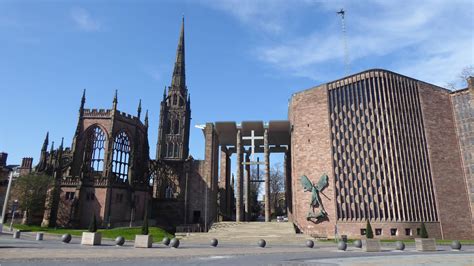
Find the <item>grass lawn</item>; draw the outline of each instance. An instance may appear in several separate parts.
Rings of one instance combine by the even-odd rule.
[[[136,235],[141,233],[141,227],[133,227],[131,228],[127,227],[120,227],[122,228],[106,229],[99,229],[98,232],[101,232],[103,238],[109,238],[113,239],[119,236],[123,236],[127,240],[134,240]],[[19,230],[24,231],[38,232],[39,231],[47,233],[56,234],[63,234],[68,233],[75,236],[81,236],[83,232],[88,230],[84,229],[79,229],[49,228],[45,228],[38,226],[30,226],[26,225],[16,224],[13,227]],[[173,238],[174,236],[166,231],[158,227],[149,227],[149,234],[153,236],[153,242],[160,242],[165,237]]]

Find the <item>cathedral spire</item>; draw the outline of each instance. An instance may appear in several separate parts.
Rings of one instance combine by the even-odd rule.
[[[138,107],[137,112],[137,116],[139,120],[140,118],[142,109],[141,104],[141,100],[140,98]]]
[[[186,89],[185,74],[185,53],[184,30],[184,17],[183,15],[180,35],[177,49],[176,58],[173,74],[171,86],[171,89],[184,91]]]
[[[43,147],[42,145],[42,150],[40,151],[46,151],[49,143],[49,133],[48,131],[44,140]]]

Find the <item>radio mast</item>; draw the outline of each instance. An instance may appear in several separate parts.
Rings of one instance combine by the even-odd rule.
[[[344,63],[345,75],[347,76],[349,73],[349,59],[347,43],[346,35],[345,16],[346,11],[345,10],[341,8],[342,9],[338,12],[335,12],[340,16],[341,20],[342,29],[343,37],[344,57]]]

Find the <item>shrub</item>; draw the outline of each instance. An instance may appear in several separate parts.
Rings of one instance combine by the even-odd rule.
[[[91,220],[91,221],[89,225],[88,231],[91,232],[96,232],[97,230],[97,223],[95,214],[94,212]]]
[[[369,220],[367,220],[366,231],[366,238],[369,239],[373,239],[374,235],[373,236],[373,231]]]
[[[421,223],[421,228],[420,237],[423,238],[427,238],[429,237],[424,222]]]

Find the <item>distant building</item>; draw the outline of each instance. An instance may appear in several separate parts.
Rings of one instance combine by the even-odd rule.
[[[8,154],[4,152],[0,152],[0,208],[2,208],[5,200],[9,179],[10,175],[12,175],[12,187],[16,178],[21,176],[26,175],[32,172],[32,167],[33,159],[29,157],[22,158],[22,165],[7,165]],[[15,201],[15,195],[11,192],[10,199],[9,197],[9,202]],[[7,209],[7,212],[10,212],[10,204]]]

